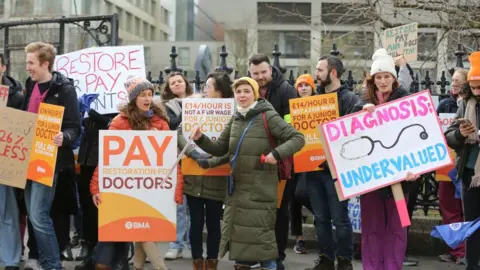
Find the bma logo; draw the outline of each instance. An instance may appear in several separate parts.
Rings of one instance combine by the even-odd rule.
[[[150,226],[148,222],[126,222],[125,224],[125,228],[128,230],[135,229],[150,229]]]
[[[458,222],[460,223],[455,223],[449,224],[450,228],[454,231],[456,231],[460,229],[464,223],[462,222]]]

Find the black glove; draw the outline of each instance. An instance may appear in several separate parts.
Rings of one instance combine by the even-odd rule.
[[[198,158],[200,159],[196,159],[196,161],[198,164],[202,169],[206,169],[210,168],[209,164],[208,159],[204,158]]]
[[[189,157],[195,160],[196,162],[199,159],[207,159],[211,156],[205,153],[199,153],[198,151],[194,150],[190,153]]]

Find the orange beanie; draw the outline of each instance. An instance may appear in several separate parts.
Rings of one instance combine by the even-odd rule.
[[[468,75],[468,81],[480,80],[480,51],[476,51],[478,52],[473,52],[469,57],[470,65],[470,69]]]
[[[314,92],[315,90],[315,85],[313,77],[309,74],[303,74],[298,77],[295,84],[295,88],[298,90],[298,85],[301,83],[306,83],[310,85],[312,88]]]

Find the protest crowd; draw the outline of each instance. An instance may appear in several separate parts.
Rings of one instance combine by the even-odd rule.
[[[0,84],[9,87],[2,95],[6,101],[4,111],[34,114],[38,125],[29,129],[39,130],[42,122],[55,123],[42,128],[51,133],[32,133],[35,143],[22,154],[31,153],[23,185],[0,184],[0,265],[7,270],[18,269],[25,254],[24,270],[63,270],[62,261],[73,261],[71,247],[74,242],[82,247],[75,270],[106,269],[143,269],[148,262],[156,269],[168,269],[169,261],[181,259],[186,248],[191,249],[193,270],[216,270],[219,259],[228,254],[236,269],[250,269],[259,263],[261,269],[285,269],[286,249],[292,247],[297,254],[308,254],[302,234],[302,207],[313,213],[319,255],[309,270],[353,270],[352,260],[359,253],[365,270],[400,270],[404,265],[417,264],[406,257],[408,225],[412,216],[406,209],[408,195],[422,174],[448,166],[450,181],[439,182],[440,207],[444,224],[476,225],[480,216],[480,51],[470,54],[470,69],[455,69],[450,94],[434,109],[429,92],[410,93],[411,78],[404,55],[393,57],[382,48],[375,51],[372,64],[359,93],[341,82],[345,69],[340,58],[328,54],[317,61],[315,75],[303,74],[291,86],[265,54],[255,54],[248,61],[248,76],[233,80],[229,74],[218,71],[210,73],[201,92],[196,93],[188,79],[181,72],[170,72],[157,98],[155,85],[140,74],[129,74],[114,86],[124,94],[112,110],[93,109],[94,95],[81,96],[73,81],[55,69],[56,50],[50,43],[34,42],[25,47],[27,80],[24,84],[3,73]],[[480,232],[472,229],[467,237],[461,238],[458,227],[451,237],[462,239],[446,254],[439,255],[439,259],[448,263],[464,264],[467,270],[480,269]],[[349,198],[360,199],[361,241],[356,249],[349,214]],[[1,137],[2,156],[18,160],[21,152]],[[39,166],[42,154],[55,153],[52,168],[42,171]],[[438,117],[444,114],[452,115],[451,124],[442,132]],[[155,242],[170,242],[168,253],[161,254]],[[155,200],[160,202],[161,208],[138,206]],[[70,232],[72,216],[76,216],[74,237]],[[289,233],[297,239],[294,246],[288,247]],[[5,59],[0,54],[2,72],[6,70]],[[207,233],[205,253],[203,236],[205,224]],[[6,178],[7,171],[2,169],[0,178]],[[444,236],[443,226],[436,233]]]

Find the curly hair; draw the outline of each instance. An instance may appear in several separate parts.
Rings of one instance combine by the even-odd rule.
[[[136,104],[136,100],[132,100],[126,104],[122,105],[119,109],[120,113],[127,117],[129,125],[131,126],[132,130],[150,130],[151,128],[150,121],[151,123],[151,118],[147,117],[142,111],[140,111]],[[169,122],[168,116],[167,116],[165,108],[160,104],[152,103],[151,108],[154,114],[163,119]]]
[[[366,86],[365,90],[361,92],[361,98],[364,102],[371,103],[375,105],[379,105],[379,102],[375,92],[379,90],[375,84],[375,75],[372,76],[368,75],[364,82]],[[395,79],[392,86],[392,90],[394,90],[400,87],[400,84],[397,79]]]
[[[161,92],[161,97],[164,102],[168,101],[176,97],[172,92],[170,88],[169,81],[169,79],[175,76],[181,76],[183,79],[185,83],[185,90],[186,96],[191,96],[194,92],[192,87],[190,83],[186,77],[180,72],[171,72],[168,76],[166,82],[162,91]]]

